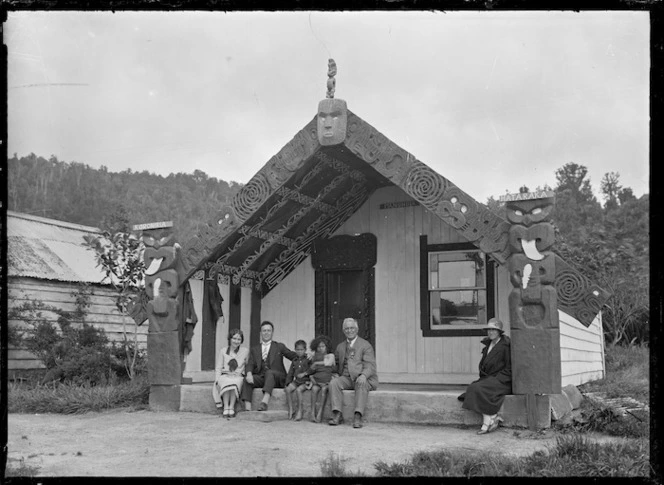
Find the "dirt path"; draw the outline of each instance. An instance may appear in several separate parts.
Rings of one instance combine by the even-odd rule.
[[[376,423],[370,423],[358,431],[347,424],[337,427],[307,422],[276,421],[269,423],[223,419],[216,416],[196,413],[168,413],[112,411],[74,416],[54,414],[35,415],[11,414],[8,419],[8,465],[16,465],[22,457],[26,465],[38,467],[38,476],[229,476],[249,477],[264,476],[289,476],[312,477],[321,475],[320,462],[334,452],[344,459],[347,470],[371,475],[375,473],[373,463],[380,461],[390,463],[404,461],[416,451],[440,449],[489,450],[525,455],[541,449],[554,442],[556,434],[550,431],[542,434],[502,428],[489,435],[478,436],[475,429]],[[601,440],[616,439],[598,435]]]

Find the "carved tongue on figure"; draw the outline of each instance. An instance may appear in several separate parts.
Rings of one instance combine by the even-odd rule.
[[[522,239],[521,242],[522,247],[525,254],[528,258],[535,261],[541,261],[544,257],[537,249],[536,244],[536,240],[528,240]]]
[[[146,269],[145,273],[148,275],[152,275],[156,273],[158,271],[161,264],[164,258],[157,258],[152,260],[149,267]]]
[[[527,287],[530,277],[532,270],[532,265],[530,264],[526,264],[524,268],[522,282],[522,287],[525,289]]]
[[[156,299],[159,295],[159,291],[161,284],[161,280],[162,279],[158,278],[154,281],[153,286],[153,298],[155,298]]]

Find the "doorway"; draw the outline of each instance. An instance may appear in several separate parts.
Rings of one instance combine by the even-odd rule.
[[[376,238],[371,234],[366,233],[358,236],[343,235],[316,242],[312,254],[312,263],[315,269],[315,335],[327,335],[335,348],[345,337],[342,330],[343,319],[350,317],[358,321],[359,331],[358,335],[371,343],[375,350],[374,290],[375,286]]]
[[[340,343],[345,337],[342,330],[343,319],[350,317],[357,319],[360,331],[359,335],[368,340],[374,345],[373,338],[373,333],[370,329],[371,313],[369,306],[371,299],[369,295],[370,278],[365,275],[365,270],[345,270],[341,271],[325,271],[325,296],[326,300],[325,311],[325,323],[322,334],[328,335],[334,343]]]

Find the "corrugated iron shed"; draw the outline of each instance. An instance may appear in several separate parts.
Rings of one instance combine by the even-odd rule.
[[[105,276],[104,272],[96,266],[94,252],[84,246],[83,235],[98,235],[102,232],[97,228],[69,223],[7,210],[8,264],[7,273],[9,277],[29,277],[59,281],[94,283],[101,283]]]

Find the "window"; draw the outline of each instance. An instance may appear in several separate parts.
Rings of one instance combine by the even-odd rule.
[[[494,277],[493,264],[484,253],[471,244],[464,243],[441,245],[426,245],[426,236],[421,236],[421,325],[424,336],[462,336],[485,335],[482,327],[494,314]]]

